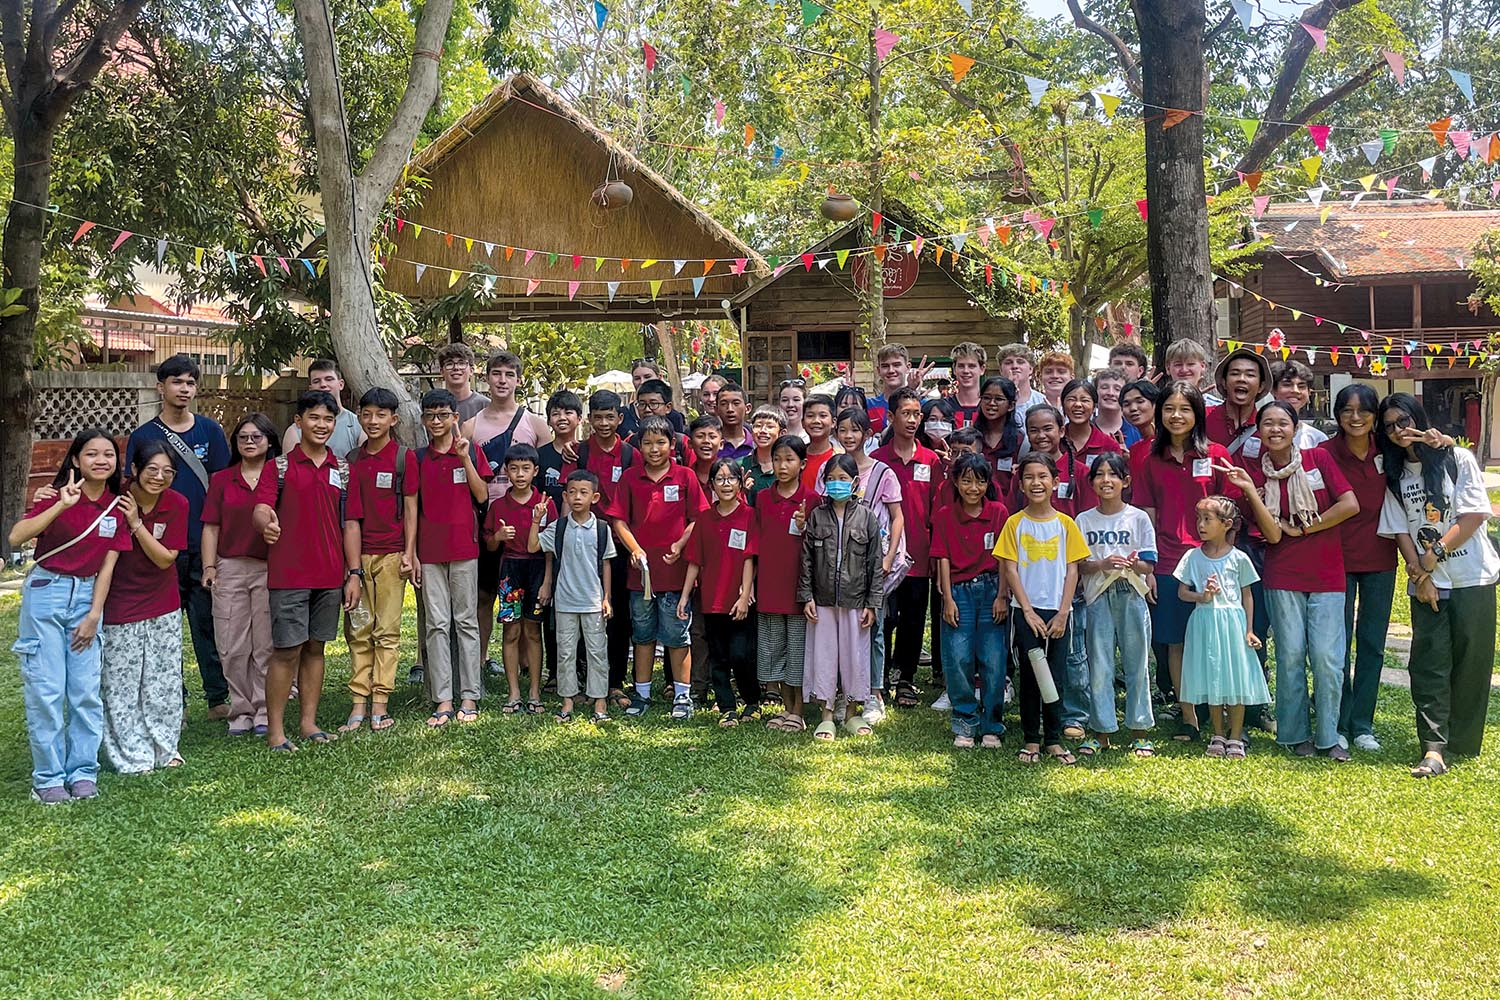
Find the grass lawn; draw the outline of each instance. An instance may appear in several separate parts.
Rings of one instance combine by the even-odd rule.
[[[1247,762],[1214,762],[1175,746],[1153,761],[1113,755],[1077,768],[1019,766],[1011,753],[952,752],[942,716],[924,709],[893,719],[870,738],[824,746],[751,727],[723,733],[707,717],[675,727],[660,712],[643,723],[597,728],[486,714],[478,725],[426,732],[409,688],[397,694],[398,729],[273,758],[257,740],[228,741],[195,700],[181,770],[128,779],[105,775],[100,800],[44,810],[28,801],[29,761],[14,658],[0,655],[0,996],[63,998],[363,997],[949,997],[1484,998],[1499,994],[1496,830],[1500,825],[1496,754],[1460,766],[1446,779],[1418,783],[1405,774],[1416,753],[1407,693],[1385,688],[1376,727],[1388,750],[1344,766],[1293,759],[1258,739]],[[324,719],[331,727],[348,707],[343,647],[333,651]],[[16,601],[0,600],[1,650],[15,633]]]

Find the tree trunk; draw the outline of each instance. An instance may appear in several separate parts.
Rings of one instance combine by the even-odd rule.
[[[1206,102],[1204,51],[1205,14],[1203,0],[1134,0],[1132,4],[1141,41],[1142,88],[1146,119],[1145,135],[1148,263],[1150,268],[1154,332],[1158,346],[1180,339],[1196,339],[1212,354],[1214,349],[1213,296],[1205,190],[1203,116],[1194,113],[1168,130],[1163,127],[1163,108],[1201,110]]]
[[[40,270],[47,213],[31,206],[49,204],[53,128],[33,122],[20,130],[14,144],[14,197],[3,233],[3,285],[22,289],[18,303],[27,307],[25,312],[0,319],[0,417],[0,522],[6,530],[23,516],[27,503],[27,481],[30,470],[35,404],[32,370],[35,353],[35,330],[38,313]],[[0,552],[7,560],[11,554],[8,539],[0,535]]]
[[[1087,376],[1089,370],[1089,356],[1092,339],[1089,334],[1089,320],[1093,309],[1081,301],[1069,307],[1067,311],[1069,350],[1075,362],[1076,371],[1083,377]]]

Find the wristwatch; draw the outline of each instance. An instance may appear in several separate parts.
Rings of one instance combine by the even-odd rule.
[[[1429,547],[1429,551],[1433,553],[1437,559],[1439,563],[1443,562],[1448,558],[1449,553],[1442,541],[1438,540]]]
[[[357,577],[362,580],[365,578],[365,571],[361,568],[348,569],[346,573],[346,579]]]

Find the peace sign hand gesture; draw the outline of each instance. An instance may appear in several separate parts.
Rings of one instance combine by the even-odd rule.
[[[908,386],[912,388],[919,388],[929,375],[935,366],[935,362],[929,362],[928,356],[924,354],[917,366],[911,368],[908,375]]]
[[[67,482],[62,485],[58,492],[58,503],[61,507],[66,508],[73,506],[82,498],[82,482],[74,471],[70,470]]]

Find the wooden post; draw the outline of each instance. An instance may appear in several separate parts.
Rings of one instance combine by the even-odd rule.
[[[682,391],[682,377],[673,332],[669,323],[659,320],[654,326],[655,333],[663,355],[662,365],[673,394],[673,399],[681,407]]]

